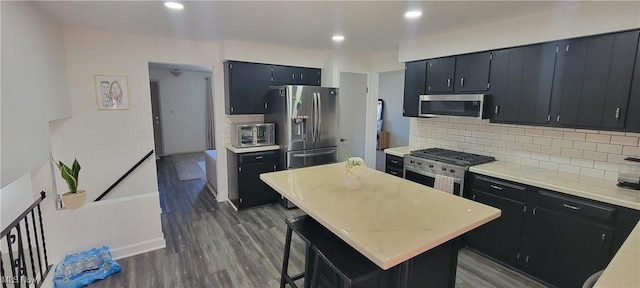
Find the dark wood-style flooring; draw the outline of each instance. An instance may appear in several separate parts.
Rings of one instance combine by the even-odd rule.
[[[123,259],[117,261],[122,267],[122,272],[95,283],[91,287],[228,287],[242,288],[278,287],[283,252],[286,225],[284,219],[303,214],[299,209],[287,210],[279,205],[268,205],[244,211],[236,212],[226,201],[218,204],[201,179],[179,181],[171,161],[167,156],[157,160],[163,232],[167,243],[167,248]],[[493,262],[478,254],[466,249],[462,249],[459,256],[456,287],[545,287],[540,284],[517,272]],[[303,265],[303,243],[294,236],[290,269],[292,273],[300,272]]]

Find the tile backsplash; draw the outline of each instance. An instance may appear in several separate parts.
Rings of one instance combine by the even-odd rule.
[[[410,145],[421,147],[437,147],[485,155],[493,156],[498,160],[583,175],[614,180],[618,178],[618,173],[624,173],[631,169],[631,164],[623,159],[629,156],[640,157],[639,141],[640,133],[632,133],[592,130],[500,124],[489,123],[489,120],[446,118],[412,118],[410,126]]]
[[[225,115],[225,121],[224,125],[225,129],[224,134],[224,144],[230,143],[230,125],[238,123],[264,123],[264,115],[259,114],[257,115]]]

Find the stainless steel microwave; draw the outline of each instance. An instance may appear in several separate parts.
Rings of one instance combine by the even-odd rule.
[[[419,100],[419,117],[442,117],[465,118],[471,118],[484,119],[488,118],[488,113],[485,113],[488,102],[488,95],[482,94],[459,94],[455,95],[420,95]]]
[[[275,124],[271,123],[246,123],[242,124],[231,124],[231,145],[238,147],[249,147],[271,145],[275,145]]]

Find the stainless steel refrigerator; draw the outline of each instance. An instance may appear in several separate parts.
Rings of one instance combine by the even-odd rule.
[[[289,85],[273,87],[270,91],[267,102],[267,111],[264,117],[265,123],[275,123],[276,144],[280,145],[280,163],[284,169],[292,169],[338,162],[337,155],[339,142],[338,127],[338,113],[337,109],[338,99],[338,88],[333,88],[310,86],[297,86]],[[285,198],[284,203],[286,207],[293,207]]]

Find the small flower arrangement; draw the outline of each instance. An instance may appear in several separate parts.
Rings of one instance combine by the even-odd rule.
[[[362,168],[367,166],[366,165],[363,159],[359,157],[350,157],[345,159],[344,163],[344,167],[345,175],[349,175],[360,176],[362,175]]]

